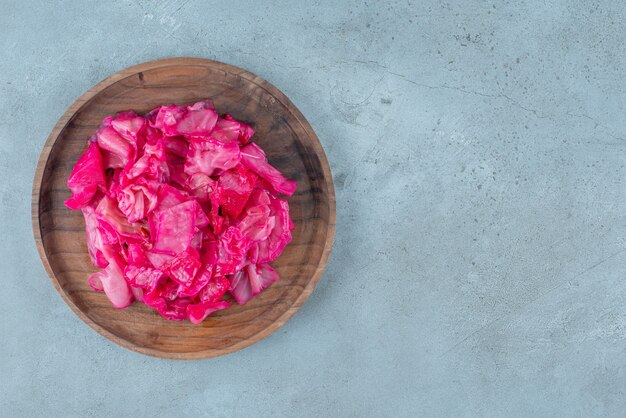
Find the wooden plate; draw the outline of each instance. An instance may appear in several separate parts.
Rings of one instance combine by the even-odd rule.
[[[120,71],[90,89],[69,108],[54,127],[42,151],[34,179],[32,213],[34,234],[40,257],[55,286],[65,301],[80,318],[102,335],[131,350],[164,358],[194,359],[218,356],[244,348],[271,334],[284,324],[309,297],[323,272],[332,246],[335,221],[335,198],[331,172],[323,150],[311,126],[290,100],[274,86],[250,72],[220,62],[191,58],[173,58],[145,63]],[[269,160],[289,178],[297,180],[297,192],[289,199],[290,211],[295,227],[292,241],[273,265],[282,278],[244,306],[234,305],[209,317],[200,325],[166,320],[145,305],[136,303],[124,310],[113,309],[103,293],[94,293],[87,283],[87,276],[95,271],[87,252],[82,212],[68,210],[62,202],[70,196],[66,181],[75,163],[86,147],[86,142],[105,116],[128,110],[144,113],[161,104],[189,104],[205,98],[212,98],[218,111],[232,114],[235,118],[249,123],[257,130],[253,139],[266,151]]]

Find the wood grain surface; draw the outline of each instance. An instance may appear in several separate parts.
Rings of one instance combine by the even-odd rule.
[[[43,149],[36,171],[33,188],[32,218],[35,241],[42,261],[55,286],[65,301],[80,318],[102,335],[131,350],[163,358],[196,359],[223,355],[246,347],[269,335],[283,325],[309,297],[322,274],[332,246],[335,223],[335,198],[331,172],[323,150],[311,126],[289,99],[270,83],[249,72],[223,63],[198,58],[172,58],[145,63],[118,72],[90,89],[69,108],[54,127]],[[87,276],[95,271],[87,252],[82,212],[68,210],[62,202],[70,196],[66,181],[75,163],[86,147],[87,141],[105,116],[128,110],[144,113],[161,104],[189,104],[205,98],[212,98],[219,113],[228,113],[253,126],[257,132],[253,138],[266,151],[269,161],[299,185],[296,192],[288,201],[295,228],[292,241],[273,265],[282,278],[244,306],[234,305],[209,317],[200,325],[166,320],[152,309],[136,302],[124,311],[113,308],[103,293],[95,293],[87,283]]]

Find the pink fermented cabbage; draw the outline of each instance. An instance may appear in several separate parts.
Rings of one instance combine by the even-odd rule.
[[[269,164],[263,151],[256,143],[250,143],[241,149],[241,158],[243,165],[252,170],[269,183],[272,187],[276,194],[280,193],[289,196],[293,195],[296,189],[296,181],[286,179],[278,170]]]
[[[93,141],[77,162],[66,184],[72,192],[72,198],[65,200],[65,205],[71,209],[75,210],[85,207],[91,202],[99,188],[105,189],[106,184],[103,167],[102,157],[98,145]]]
[[[88,283],[95,291],[104,292],[114,307],[121,309],[136,301],[150,306],[167,319],[176,320],[188,319],[196,325],[216,311],[227,308],[235,301],[242,305],[279,279],[278,273],[268,264],[276,259],[291,240],[292,223],[287,202],[280,194],[290,196],[295,192],[296,182],[287,179],[269,163],[262,149],[250,141],[254,133],[253,128],[227,114],[220,117],[209,99],[189,106],[161,106],[142,116],[129,111],[106,117],[77,162],[67,182],[73,196],[64,202],[70,209],[81,210],[85,219],[88,252],[94,266],[102,269],[88,277]]]

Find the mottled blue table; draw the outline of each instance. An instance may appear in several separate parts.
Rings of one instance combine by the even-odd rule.
[[[44,2],[3,0],[0,16],[0,250],[0,415],[7,416],[371,417],[394,416],[623,416],[626,409],[626,86],[626,46],[624,31],[626,6],[610,1],[522,1],[506,6],[496,2],[381,2],[287,1],[242,3],[193,1]],[[140,62],[171,56],[202,56],[246,68],[275,84],[295,102],[319,135],[334,173],[337,196],[336,242],[325,275],[311,298],[285,327],[260,343],[234,354],[204,361],[165,361],[124,350],[95,333],[72,313],[51,285],[35,251],[30,222],[31,181],[41,147],[60,114],[84,91],[113,72]]]

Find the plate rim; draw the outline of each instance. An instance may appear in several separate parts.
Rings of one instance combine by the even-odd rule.
[[[193,360],[215,357],[231,353],[247,347],[269,336],[285,324],[305,302],[309,298],[324,272],[333,246],[336,221],[336,199],[331,169],[320,141],[308,121],[290,99],[275,86],[257,75],[233,65],[209,59],[193,57],[160,58],[128,67],[114,73],[90,88],[71,104],[58,120],[45,141],[36,166],[32,189],[31,211],[33,234],[39,256],[52,283],[64,301],[80,319],[102,336],[127,349],[143,354],[166,359]],[[67,126],[77,112],[103,90],[124,79],[142,72],[169,66],[208,66],[220,68],[226,72],[240,76],[266,90],[291,112],[311,140],[311,144],[320,161],[328,196],[328,224],[324,246],[320,260],[311,278],[291,306],[278,318],[257,333],[226,348],[184,352],[170,352],[138,345],[116,335],[92,320],[71,300],[61,286],[51,266],[43,243],[40,219],[40,204],[43,179],[52,149],[60,134]]]

